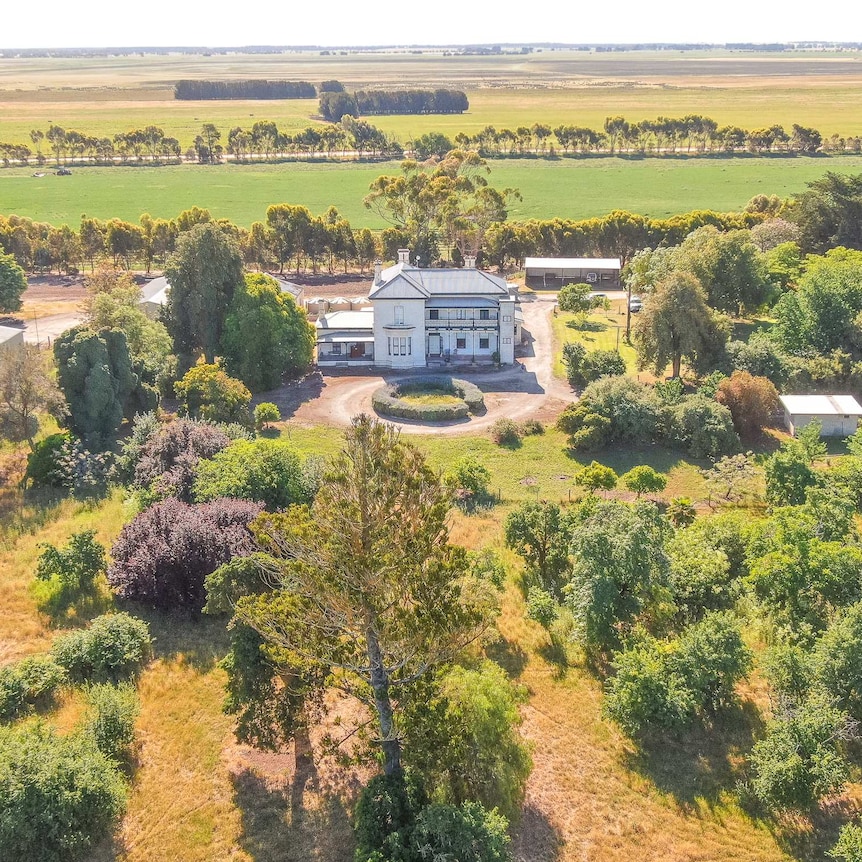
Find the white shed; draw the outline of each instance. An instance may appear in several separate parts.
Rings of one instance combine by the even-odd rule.
[[[786,395],[779,397],[784,409],[786,423],[790,431],[794,435],[812,421],[819,420],[822,426],[821,436],[849,436],[857,430],[859,419],[862,415],[862,408],[852,395]]]
[[[18,348],[24,345],[24,330],[8,326],[0,326],[0,349]]]

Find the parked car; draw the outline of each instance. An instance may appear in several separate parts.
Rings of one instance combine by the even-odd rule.
[[[629,311],[632,313],[637,313],[641,311],[642,307],[642,301],[641,297],[633,295],[629,301]]]
[[[65,167],[61,167],[56,171],[56,175],[61,176],[68,176],[72,175],[72,171]]]

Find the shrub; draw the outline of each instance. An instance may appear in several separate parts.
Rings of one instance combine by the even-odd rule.
[[[231,437],[224,428],[209,422],[179,419],[156,430],[140,447],[136,463],[133,468],[134,486],[147,491],[149,496],[155,499],[174,497],[185,502],[191,502],[193,485],[199,461],[211,458],[230,444]]]
[[[626,371],[625,361],[616,349],[598,350],[587,352],[582,362],[580,372],[582,380],[587,384],[606,376],[614,377],[624,375]]]
[[[670,729],[689,725],[697,716],[712,713],[731,703],[735,684],[749,672],[753,657],[743,643],[740,632],[729,615],[713,613],[683,631],[678,639],[662,642],[642,631],[614,660],[615,675],[606,683],[605,712],[630,734],[638,735],[653,727]]]
[[[684,618],[691,620],[700,618],[706,611],[730,608],[738,595],[727,554],[722,550],[712,546],[700,529],[679,529],[666,545],[666,551],[670,560],[670,576],[669,583],[675,602]]]
[[[142,601],[164,609],[182,606],[201,608],[205,600],[204,578],[235,556],[245,556],[257,549],[248,526],[261,510],[261,504],[247,501],[220,499],[192,506],[170,498],[157,504],[140,514],[123,528],[111,552],[113,562],[107,573],[108,581],[116,594],[123,598]]]
[[[696,520],[696,510],[690,498],[686,497],[678,497],[672,499],[668,506],[667,515],[673,525],[678,528],[689,526]]]
[[[54,471],[57,485],[66,489],[77,499],[100,498],[106,494],[112,470],[113,455],[109,452],[90,452],[80,440],[68,439],[56,453]]]
[[[529,751],[517,732],[522,720],[518,707],[525,699],[525,691],[511,683],[500,666],[488,660],[475,670],[457,666],[436,676],[421,697],[411,698],[405,705],[403,713],[405,765],[414,770],[429,797],[434,800],[457,804],[476,799],[489,808],[495,807],[508,814],[516,812],[520,806],[532,764]]]
[[[30,708],[46,706],[51,703],[66,679],[66,672],[48,656],[34,656],[22,660],[14,664],[0,668],[0,721],[10,721],[17,718]]]
[[[262,402],[255,407],[254,412],[254,422],[255,430],[259,432],[267,430],[271,423],[277,422],[281,420],[281,415],[278,407],[274,403],[268,402]]]
[[[479,501],[488,496],[488,487],[491,476],[490,471],[474,458],[468,455],[461,458],[455,462],[446,477],[446,482],[454,489],[457,500],[467,503]]]
[[[763,428],[774,423],[776,411],[779,405],[778,393],[773,383],[765,377],[756,377],[745,371],[734,371],[731,377],[723,379],[718,387],[716,398],[718,402],[727,406],[731,413],[735,429],[743,437],[752,437],[760,433]]]
[[[137,413],[132,422],[130,432],[122,444],[120,451],[114,462],[114,477],[123,483],[132,483],[137,465],[149,440],[160,430],[161,424],[155,412]]]
[[[685,447],[693,457],[714,459],[739,452],[741,447],[739,438],[734,428],[730,409],[700,395],[684,397],[679,403],[667,408],[667,435],[670,441],[676,445]]]
[[[613,469],[601,464],[594,460],[590,465],[583,468],[577,471],[573,480],[576,485],[586,488],[589,492],[594,492],[598,490],[611,490],[616,487],[618,477],[616,473]]]
[[[858,603],[848,608],[842,615],[830,625],[817,642],[812,659],[812,666],[818,682],[837,706],[858,720],[862,717],[862,604]]]
[[[862,862],[862,825],[849,823],[841,827],[838,840],[828,853],[829,857],[847,862]]]
[[[506,418],[500,418],[495,421],[491,427],[490,431],[492,439],[497,445],[510,448],[514,448],[520,445],[523,435],[520,427],[513,420]]]
[[[818,700],[811,700],[800,706],[794,715],[773,720],[767,726],[766,736],[753,745],[749,758],[752,772],[751,789],[756,798],[770,809],[808,809],[824,796],[837,792],[842,788],[848,777],[849,765],[839,748],[841,737],[846,735],[846,716],[833,706]]]
[[[391,850],[400,843],[404,842],[417,814],[424,802],[420,789],[408,777],[377,775],[370,780],[359,796],[354,817],[354,828],[356,840],[355,862],[391,859]]]
[[[69,862],[90,857],[90,850],[106,836],[125,809],[127,791],[124,781],[113,765],[97,748],[88,735],[77,733],[59,737],[46,724],[28,724],[0,730],[0,859],[33,862]]]
[[[610,419],[595,412],[583,400],[576,404],[568,406],[558,418],[556,425],[558,429],[569,435],[569,444],[574,450],[593,451],[602,449],[610,442],[612,430],[612,423]]]
[[[801,505],[805,500],[806,491],[817,483],[817,477],[808,457],[795,441],[785,444],[766,461],[765,468],[767,502],[772,506]]]
[[[586,349],[583,344],[576,342],[568,342],[563,345],[562,356],[567,379],[572,386],[579,386],[583,385],[582,367],[586,354]]]
[[[646,493],[658,493],[664,490],[667,484],[667,477],[657,472],[652,468],[646,465],[640,465],[633,468],[621,477],[623,483],[628,490],[634,492],[638,497]]]
[[[533,419],[529,419],[521,423],[521,429],[524,436],[542,435],[545,431],[544,425],[539,420]]]
[[[126,683],[117,686],[106,684],[91,686],[87,693],[90,712],[85,722],[84,729],[94,740],[98,749],[113,762],[122,763],[128,759],[134,738],[135,722],[140,711],[140,703],[134,686]]]
[[[532,586],[528,589],[526,604],[528,618],[537,622],[545,628],[549,628],[559,614],[559,606],[552,595],[538,586]]]
[[[480,389],[472,383],[446,376],[424,376],[420,378],[409,378],[379,387],[372,395],[372,407],[381,415],[424,421],[445,421],[464,418],[470,413],[478,413],[484,409],[484,397]],[[460,399],[460,403],[448,404],[425,404],[404,399],[403,395],[418,394],[429,390],[442,391],[456,398]]]
[[[174,386],[182,414],[194,418],[218,422],[236,422],[243,425],[249,424],[249,414],[248,409],[251,399],[251,393],[241,381],[231,377],[218,365],[199,364],[191,369]]]
[[[25,480],[37,486],[45,486],[62,487],[62,477],[58,476],[56,472],[57,459],[65,443],[71,439],[67,432],[50,435],[37,443],[28,457]]]
[[[92,596],[96,590],[95,579],[106,571],[105,549],[95,538],[95,531],[91,530],[72,535],[66,547],[59,549],[49,544],[41,544],[42,551],[37,563],[36,574],[38,585],[36,591],[37,603],[44,612],[54,615],[65,612],[79,598]]]
[[[460,807],[436,804],[428,806],[419,813],[411,837],[410,846],[417,861],[427,859],[449,859],[461,862],[507,862],[510,858],[508,851],[509,840],[507,819],[495,811],[488,811],[478,802],[465,802]]]
[[[75,631],[59,636],[52,645],[52,655],[57,664],[64,668],[71,679],[77,682],[114,682],[136,675],[151,657],[151,640],[147,623],[126,613],[103,615],[94,619],[86,629]]]

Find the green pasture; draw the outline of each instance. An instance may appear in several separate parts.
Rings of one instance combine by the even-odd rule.
[[[362,200],[375,176],[398,171],[398,163],[299,163],[260,165],[137,167],[74,167],[71,177],[33,177],[33,168],[0,169],[0,214],[16,214],[55,224],[78,225],[82,213],[101,218],[117,217],[136,222],[143,212],[167,219],[194,205],[209,208],[215,217],[223,217],[245,226],[264,218],[267,205],[283,202],[306,205],[313,213],[322,213],[333,203],[356,227],[382,228],[386,224],[363,206]],[[833,157],[707,158],[609,158],[512,159],[492,160],[490,180],[495,186],[518,188],[524,199],[511,204],[509,219],[587,218],[622,209],[657,217],[698,209],[738,212],[755,193],[793,195],[827,171],[862,172],[862,156]]]
[[[577,315],[559,311],[552,319],[555,346],[554,363],[554,374],[562,379],[566,378],[565,367],[563,363],[562,350],[564,343],[579,342],[583,344],[587,351],[602,350],[617,350],[626,362],[627,371],[633,375],[637,370],[637,355],[635,349],[625,341],[625,327],[626,323],[625,300],[612,302],[610,312],[594,311],[583,323]]]

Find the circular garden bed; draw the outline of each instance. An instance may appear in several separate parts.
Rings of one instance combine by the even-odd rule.
[[[423,376],[404,379],[396,383],[386,384],[376,389],[372,397],[372,405],[377,413],[384,416],[425,421],[443,421],[460,419],[482,411],[485,405],[481,390],[472,383],[447,376]]]

